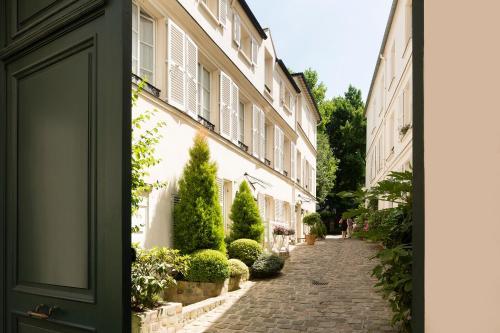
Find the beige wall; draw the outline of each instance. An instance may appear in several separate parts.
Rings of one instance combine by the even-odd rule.
[[[426,0],[425,5],[425,48],[424,53],[425,139],[425,289],[426,333],[460,332],[500,333],[500,215],[498,210],[500,199],[500,112],[497,99],[499,88],[500,66],[499,21],[500,1],[483,1]]]

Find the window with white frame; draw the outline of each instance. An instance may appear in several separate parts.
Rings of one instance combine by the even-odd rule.
[[[396,74],[396,49],[395,42],[394,40],[391,47],[390,56],[390,61],[389,68],[390,72],[389,79],[389,86],[391,86]]]
[[[385,76],[382,70],[381,78],[379,84],[379,106],[378,112],[380,116],[384,110],[385,84]]]
[[[389,157],[394,151],[394,112],[392,112],[388,119],[387,124],[387,133],[388,151],[387,153]]]
[[[244,55],[244,57],[250,65],[257,65],[259,47],[256,40],[253,36],[247,27],[241,23],[241,20],[237,20],[237,24],[239,24],[238,33],[239,31],[239,36],[233,33],[233,39],[238,47],[239,51]]]
[[[412,101],[412,97],[411,80],[409,80],[406,85],[404,89],[403,98],[403,106],[404,110],[403,117],[403,126],[411,125],[412,121],[412,110],[413,106]]]
[[[282,172],[284,168],[284,134],[280,127],[276,125],[275,124],[274,135],[274,168],[278,171]]]
[[[210,107],[211,85],[211,73],[203,65],[199,63],[198,66],[198,107],[197,111],[199,115],[209,121],[210,121]]]
[[[132,215],[132,227],[139,233],[143,233],[144,228],[147,228],[149,224],[149,196],[147,195],[143,195],[140,199],[138,204],[138,208],[136,212]]]
[[[154,83],[154,78],[155,50],[154,46],[155,44],[155,23],[154,19],[142,10],[137,4],[133,3],[132,6],[132,72],[140,77],[150,83]]]
[[[226,26],[227,13],[228,11],[227,7],[228,3],[227,0],[200,0],[200,4],[201,8],[205,10],[209,15],[210,18],[216,23],[222,26]]]
[[[263,111],[257,106],[253,104],[252,115],[252,152],[254,156],[258,158],[262,161],[265,159],[265,138],[266,134],[265,121],[265,116]]]

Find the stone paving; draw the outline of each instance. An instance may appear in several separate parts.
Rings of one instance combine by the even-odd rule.
[[[390,326],[391,312],[387,302],[373,288],[375,281],[370,275],[375,262],[369,259],[377,252],[375,245],[358,240],[331,238],[324,241],[316,242],[315,246],[299,245],[293,250],[280,277],[274,279],[247,282],[242,289],[229,293],[226,303],[188,324],[184,328],[183,333],[266,332],[330,332],[334,333],[353,332],[395,332]]]

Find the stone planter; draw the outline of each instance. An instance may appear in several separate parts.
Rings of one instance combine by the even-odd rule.
[[[315,236],[311,234],[307,234],[306,237],[306,241],[307,245],[314,245],[315,243],[316,236],[315,238]]]
[[[167,303],[158,308],[139,313],[133,312],[132,315],[132,333],[149,333],[153,332],[158,333],[171,333],[180,332],[182,328],[183,317],[182,312],[182,304],[178,303]]]
[[[202,301],[209,298],[219,296],[228,292],[229,279],[227,279],[223,282],[215,283],[201,282],[177,281],[177,285],[167,289],[164,292],[164,299],[170,302],[178,302],[183,304],[181,305],[187,305]]]
[[[241,276],[236,276],[234,277],[230,277],[228,287],[228,291],[232,291],[240,289],[241,283],[242,283],[247,280],[245,279]]]

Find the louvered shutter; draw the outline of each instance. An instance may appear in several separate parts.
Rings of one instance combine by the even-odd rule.
[[[274,202],[274,220],[275,222],[279,222],[279,200],[275,199]]]
[[[183,30],[179,28],[179,27],[169,19],[168,28],[168,102],[175,107],[176,107],[184,111],[185,107],[185,34]]]
[[[283,171],[284,169],[284,133],[280,128],[280,170]]]
[[[236,143],[237,143],[238,139],[238,134],[239,114],[238,110],[239,98],[239,90],[237,85],[233,82],[231,84],[231,140]]]
[[[297,96],[291,96],[291,104],[290,108],[293,116],[295,115],[296,97]]]
[[[294,142],[291,142],[291,150],[290,154],[291,158],[291,167],[290,174],[293,181],[295,181],[297,177],[296,176],[296,155],[295,146]]]
[[[251,59],[253,64],[255,65],[257,64],[258,54],[258,46],[256,41],[253,37],[251,40]]]
[[[227,0],[219,0],[219,4],[218,2],[219,8],[218,7],[219,20],[220,24],[225,27],[226,26],[227,10]]]
[[[231,80],[225,73],[221,71],[220,76],[220,134],[227,139],[231,139],[231,88]]]
[[[403,94],[400,94],[397,101],[398,102],[397,106],[398,120],[398,127],[397,125],[398,132],[404,125],[404,99]]]
[[[316,171],[313,167],[312,170],[311,192],[314,195],[316,195],[315,190],[316,192]]]
[[[257,106],[253,105],[252,114],[252,152],[255,157],[260,158],[260,135],[259,131],[260,125],[259,118],[260,120],[260,111]]]
[[[195,43],[186,35],[186,53],[185,51],[186,59],[186,90],[186,112],[192,117],[196,119],[197,117],[197,102],[198,95],[197,91],[198,83],[197,85],[198,73],[198,49]]]
[[[241,35],[241,23],[239,15],[236,13],[234,13],[233,20],[233,39],[236,44],[239,48],[240,45]]]
[[[283,105],[284,101],[284,85],[282,80],[280,80],[279,87],[279,101],[280,105]]]
[[[265,156],[265,117],[264,113],[260,108],[259,110],[259,132],[260,140],[259,138],[260,144],[260,156],[261,160],[264,160]]]
[[[279,171],[280,170],[279,155],[280,157],[279,148],[280,143],[279,134],[279,129],[277,125],[275,125],[274,132],[274,143],[273,141],[274,147],[274,168]]]

